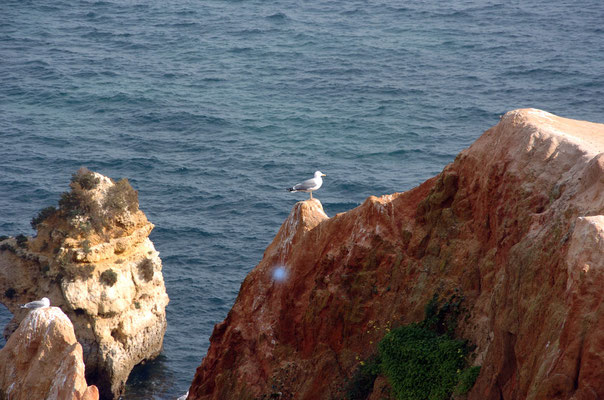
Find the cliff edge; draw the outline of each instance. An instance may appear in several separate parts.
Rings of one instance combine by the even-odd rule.
[[[524,109],[509,112],[438,175],[408,192],[368,198],[361,206],[328,219],[318,199],[297,203],[255,269],[245,279],[235,304],[225,320],[214,328],[208,353],[196,373],[187,399],[329,399],[344,398],[342,390],[360,363],[377,352],[376,346],[389,328],[422,320],[426,305],[436,292],[443,296],[463,292],[465,313],[455,333],[476,345],[471,362],[483,366],[468,399],[595,399],[604,397],[604,301],[604,125],[562,118],[540,110]],[[286,272],[286,280],[273,279],[276,267]]]
[[[154,358],[161,352],[166,325],[165,308],[169,301],[164,285],[159,254],[148,237],[153,227],[139,207],[137,194],[125,179],[116,182],[100,174],[83,169],[72,176],[71,190],[61,196],[58,208],[48,207],[32,220],[32,225],[38,230],[34,239],[21,236],[0,241],[0,300],[13,314],[13,319],[5,329],[5,335],[9,337],[27,313],[18,305],[47,296],[52,305],[60,307],[73,323],[77,340],[82,345],[87,380],[99,388],[101,399],[119,398],[131,370],[137,363]]]

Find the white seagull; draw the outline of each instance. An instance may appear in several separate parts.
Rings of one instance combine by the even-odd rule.
[[[312,192],[319,189],[322,185],[323,181],[321,176],[327,176],[320,171],[316,171],[313,178],[307,180],[301,183],[299,183],[288,189],[287,190],[291,192],[310,192],[310,199],[312,199]]]
[[[21,306],[21,308],[34,309],[48,307],[50,306],[50,302],[48,298],[45,297],[40,300],[33,301],[25,304]]]

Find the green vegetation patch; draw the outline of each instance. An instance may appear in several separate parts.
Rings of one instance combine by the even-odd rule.
[[[473,366],[464,370],[461,374],[459,378],[459,384],[455,387],[454,392],[457,395],[463,395],[469,392],[472,388],[481,370],[481,366]]]
[[[16,243],[18,247],[22,248],[26,248],[27,246],[28,240],[26,236],[22,234],[20,234],[16,236]]]
[[[397,399],[402,400],[417,400],[421,399],[444,400],[449,398],[466,363],[467,347],[465,341],[452,339],[445,335],[440,335],[419,324],[410,324],[393,330],[385,336],[378,346],[382,361],[382,370],[388,378]]]
[[[62,193],[58,203],[58,209],[52,206],[42,209],[31,221],[32,228],[37,229],[38,225],[54,215],[58,215],[59,218],[68,218],[81,235],[88,238],[93,231],[101,235],[104,229],[111,226],[113,219],[128,212],[138,212],[138,193],[131,186],[127,179],[121,179],[108,189],[102,204],[95,200],[93,191],[101,182],[96,174],[83,167],[72,175],[69,191]]]
[[[101,273],[100,277],[100,281],[105,285],[108,286],[112,286],[117,282],[117,278],[118,278],[117,274],[113,269],[109,268]]]
[[[454,332],[461,314],[463,297],[456,294],[444,302],[440,302],[436,293],[425,309],[425,319],[421,322],[395,328],[386,334],[378,345],[378,354],[362,362],[347,386],[347,398],[351,400],[365,399],[371,394],[376,377],[381,374],[386,376],[392,388],[392,392],[397,400],[448,400],[452,394],[466,394],[473,386],[480,371],[480,366],[468,367],[468,355],[471,349],[467,341],[454,338]]]
[[[57,209],[53,206],[49,206],[39,211],[38,213],[30,222],[33,229],[37,229],[37,226],[44,221],[57,212]]]
[[[138,192],[132,188],[127,178],[123,178],[115,183],[113,186],[108,189],[103,206],[104,209],[110,218],[114,217],[126,211],[134,212],[138,210]]]
[[[8,251],[14,253],[15,253],[15,249],[8,243],[2,243],[0,246],[0,251]]]
[[[154,268],[153,263],[151,259],[146,258],[138,264],[138,269],[140,274],[145,281],[149,281],[153,279],[154,272]]]
[[[97,187],[100,181],[98,177],[91,171],[85,167],[81,167],[77,172],[72,175],[71,182],[79,185],[82,189],[87,190],[91,190]]]

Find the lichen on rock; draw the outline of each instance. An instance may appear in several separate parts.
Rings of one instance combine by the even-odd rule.
[[[4,241],[4,252],[0,246],[0,287],[1,301],[15,316],[4,332],[8,337],[24,316],[17,305],[35,298],[48,297],[53,305],[61,307],[73,322],[77,338],[83,347],[87,379],[99,387],[102,398],[117,398],[122,392],[129,373],[136,364],[154,358],[160,353],[166,328],[165,308],[169,300],[165,290],[159,255],[148,237],[153,227],[139,208],[137,194],[125,179],[116,182],[98,173],[82,169],[73,175],[69,192],[62,194],[58,208],[46,208],[31,221],[37,230],[37,236],[28,239],[25,246],[17,247],[13,238]]]

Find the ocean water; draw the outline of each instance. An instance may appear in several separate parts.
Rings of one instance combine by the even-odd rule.
[[[311,176],[317,168],[327,174],[324,185],[316,194],[329,215],[352,209],[367,197],[410,189],[438,172],[509,109],[534,107],[572,118],[604,123],[604,3],[600,0],[566,1],[473,0],[431,1],[266,1],[52,0],[1,0],[0,9],[0,235],[34,234],[28,222],[43,207],[56,204],[71,176],[81,165],[115,178],[127,177],[139,192],[140,207],[156,226],[151,237],[163,260],[163,274],[171,301],[167,309],[168,327],[161,357],[134,370],[123,399],[173,399],[185,393],[208,347],[213,326],[225,318],[236,297],[243,278],[256,265],[295,202],[307,198],[305,193],[288,193],[283,189]],[[7,310],[0,306],[0,325],[11,319]]]

